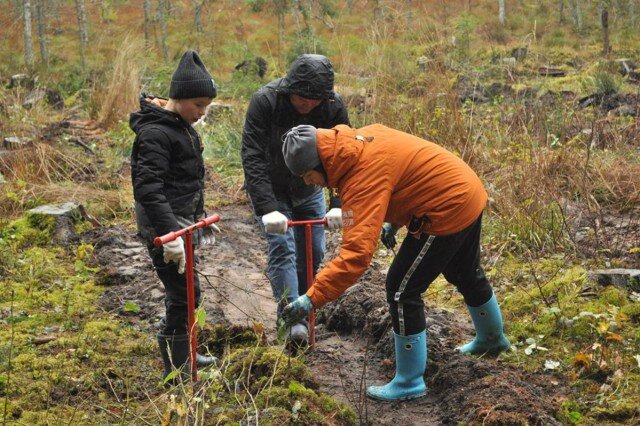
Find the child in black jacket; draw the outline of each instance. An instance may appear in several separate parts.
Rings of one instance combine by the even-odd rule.
[[[187,307],[184,241],[179,238],[159,248],[153,245],[154,238],[190,225],[204,216],[204,170],[202,141],[192,125],[205,115],[206,109],[218,93],[215,84],[197,52],[190,50],[184,54],[172,77],[168,101],[164,102],[142,95],[140,99],[140,110],[130,115],[130,126],[136,134],[131,155],[131,170],[138,232],[145,240],[155,269],[165,288],[165,300],[166,314],[157,337],[165,369],[165,377],[175,368],[182,368],[186,374],[189,363],[189,342],[187,330]],[[194,235],[194,243],[214,242],[214,227],[204,229],[203,235]],[[215,362],[215,358],[198,355],[197,362],[199,366],[205,366]],[[198,278],[194,275],[195,283],[196,307],[200,301],[200,288]]]

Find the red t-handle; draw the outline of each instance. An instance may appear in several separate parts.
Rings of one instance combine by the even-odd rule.
[[[314,277],[313,268],[313,260],[312,237],[311,226],[320,224],[327,225],[327,218],[322,219],[318,219],[295,221],[289,220],[287,223],[289,227],[301,226],[305,226],[306,263],[307,275],[307,291],[313,284]],[[310,346],[313,351],[315,348],[315,309],[312,307],[309,317],[309,329]]]
[[[187,309],[188,331],[190,343],[190,365],[192,378],[195,383],[198,379],[197,374],[197,331],[195,327],[195,290],[193,262],[194,264],[192,236],[194,230],[208,226],[220,220],[221,216],[215,213],[214,215],[204,218],[194,224],[180,230],[174,231],[154,239],[154,244],[159,247],[184,235],[185,235],[185,264],[187,295]]]

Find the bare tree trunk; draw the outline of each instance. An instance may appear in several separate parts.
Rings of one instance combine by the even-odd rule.
[[[87,16],[86,15],[85,0],[76,0],[77,17],[79,30],[80,40],[80,48],[82,68],[86,71],[86,49],[89,41],[88,34]]]
[[[47,46],[47,40],[45,18],[44,19],[45,11],[44,12],[45,5],[44,0],[35,0],[36,4],[37,29],[38,33],[41,60],[44,64],[48,63],[49,57]]]
[[[46,0],[47,2],[47,7],[46,9],[48,13],[48,17],[55,22],[54,26],[58,28],[61,27],[58,0]]]
[[[298,37],[302,39],[302,44],[307,52],[311,53],[315,53],[316,44],[315,41],[315,34],[310,22],[311,7],[306,1],[302,0],[297,1],[298,10],[303,19],[304,27],[298,33]]]
[[[411,0],[406,0],[407,13],[406,14],[406,20],[407,24],[406,29],[408,29],[412,28],[413,24],[413,1]]]
[[[637,0],[629,0],[629,6],[628,4],[629,12],[629,20],[632,28],[635,28],[637,24]]]
[[[580,0],[571,0],[572,4],[572,12],[574,24],[577,26],[579,32],[582,32],[584,28],[583,17],[581,8],[580,4]]]
[[[23,11],[24,33],[24,57],[25,65],[30,68],[33,66],[33,60],[32,36],[31,13],[31,5],[30,0],[23,0]]]
[[[374,0],[374,17],[379,18],[384,18],[385,14],[385,7],[384,0]]]
[[[281,70],[282,68],[282,63],[281,63],[283,56],[283,45],[285,34],[285,15],[286,11],[282,10],[276,10],[278,25],[278,65]]]
[[[564,5],[564,0],[559,0],[559,21],[560,23],[564,23],[565,22],[564,9],[565,3]]]
[[[143,0],[144,18],[144,27],[145,41],[145,45],[148,49],[151,45],[151,0]]]
[[[354,7],[355,0],[347,0],[347,5],[350,13],[354,12],[353,11],[353,7]]]
[[[500,24],[504,25],[505,23],[506,17],[505,4],[505,0],[499,0],[499,20]]]
[[[108,20],[109,12],[109,7],[108,0],[100,0],[101,22],[105,22]]]
[[[163,56],[163,60],[166,62],[168,61],[167,38],[167,16],[168,0],[159,0],[158,5],[158,18],[160,22],[161,32],[161,48]]]
[[[194,6],[194,21],[195,31],[198,33],[203,33],[202,16],[202,11],[205,4],[206,0],[201,0],[200,2],[196,1],[193,2]]]
[[[603,33],[603,55],[608,56],[611,52],[609,37],[609,20],[608,7],[605,6],[602,10],[601,15],[601,22]]]

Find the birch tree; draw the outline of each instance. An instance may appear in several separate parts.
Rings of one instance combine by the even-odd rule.
[[[500,24],[504,25],[506,20],[505,1],[506,0],[499,0],[499,20]]]
[[[565,22],[564,11],[565,3],[564,5],[564,0],[559,0],[559,21],[560,23],[564,23]]]
[[[151,0],[143,0],[144,20],[145,45],[148,49],[151,45]]]
[[[33,64],[32,32],[31,17],[31,4],[30,0],[23,0],[23,11],[24,33],[24,57],[25,65],[30,68]]]
[[[569,0],[571,1],[573,21],[576,26],[577,27],[579,32],[582,32],[584,27],[583,18],[580,2],[580,0]]]
[[[605,1],[602,6],[601,15],[601,23],[603,34],[603,52],[602,52],[604,56],[608,56],[611,52],[611,48],[609,38],[609,17],[608,2]]]
[[[206,2],[206,0],[192,0],[194,8],[194,25],[196,33],[203,33],[202,16],[202,12]]]
[[[278,27],[278,67],[282,68],[283,47],[285,35],[285,19],[287,14],[291,8],[293,0],[270,0],[269,4],[273,14],[277,17]],[[264,2],[256,2],[252,4],[252,11],[257,13],[262,11],[267,3],[266,1]]]
[[[384,0],[373,0],[374,5],[373,8],[374,13],[374,17],[380,19],[384,18],[385,14],[385,7]]]
[[[76,0],[76,4],[77,16],[79,31],[80,43],[80,48],[82,68],[86,71],[86,51],[89,40],[88,33],[87,14],[86,16],[85,0]]]
[[[167,29],[167,18],[168,0],[158,0],[158,19],[160,23],[161,33],[161,48],[164,62],[168,62],[167,40],[168,36]]]
[[[42,0],[46,2],[46,7],[47,15],[50,21],[53,20],[55,28],[61,26],[59,10],[59,5],[58,0]]]
[[[47,45],[47,41],[45,17],[45,11],[44,9],[46,4],[44,0],[35,0],[36,4],[36,9],[37,27],[39,43],[41,60],[44,64],[48,63],[49,57]]]

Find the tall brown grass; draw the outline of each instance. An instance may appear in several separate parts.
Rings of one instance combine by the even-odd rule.
[[[36,184],[52,183],[67,180],[88,174],[84,163],[56,148],[46,143],[35,143],[32,147],[9,152],[5,155],[0,157],[0,171],[8,180],[28,182]]]
[[[109,127],[121,120],[126,118],[129,112],[137,109],[143,67],[140,60],[143,50],[143,45],[127,36],[118,48],[107,84],[97,82],[92,95],[92,101],[97,112],[97,121],[100,126]]]

